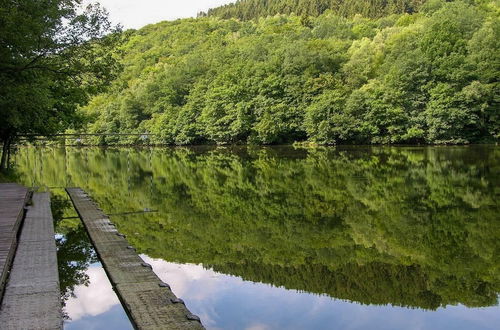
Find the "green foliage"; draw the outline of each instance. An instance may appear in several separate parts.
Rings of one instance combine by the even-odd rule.
[[[500,31],[498,6],[495,2],[433,1],[425,4],[423,13],[416,13],[402,2],[384,2],[389,11],[381,14],[400,13],[372,19],[357,15],[347,19],[334,10],[329,10],[316,17],[281,15],[250,21],[205,17],[150,25],[140,30],[127,32],[128,40],[120,49],[124,71],[114,82],[109,91],[94,98],[82,111],[91,119],[86,131],[98,133],[151,133],[155,135],[147,143],[184,145],[193,144],[278,144],[305,141],[325,144],[352,143],[375,144],[410,143],[431,143],[454,144],[498,141],[500,135],[499,86],[499,49]],[[85,142],[93,144],[142,143],[139,138],[115,137],[95,138]],[[224,8],[228,10],[249,5],[252,1],[244,1]],[[289,1],[285,3],[305,5],[306,1]],[[274,6],[271,1],[258,4]],[[360,1],[342,3],[349,6]],[[257,5],[254,15],[260,15]],[[375,1],[375,7],[383,4]]]
[[[121,36],[117,34],[105,35],[112,30],[106,12],[95,3],[83,8],[80,0],[50,0],[46,1],[28,0],[0,0],[0,106],[2,119],[0,123],[0,141],[4,146],[0,169],[5,168],[5,155],[17,134],[49,134],[62,131],[81,122],[83,118],[76,113],[77,107],[86,103],[90,95],[103,91],[118,68],[113,48]]]
[[[113,221],[141,253],[173,262],[198,264],[247,279],[369,304],[389,304],[430,309],[461,303],[470,306],[497,305],[500,288],[500,270],[498,266],[500,224],[498,217],[500,206],[498,198],[500,148],[492,146],[471,146],[467,147],[346,147],[310,149],[241,147],[154,149],[24,148],[15,156],[20,181],[28,185],[45,186],[80,186],[90,193],[108,214],[152,208],[160,212],[140,216],[114,217]]]

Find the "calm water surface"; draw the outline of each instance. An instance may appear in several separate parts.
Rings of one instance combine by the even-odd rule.
[[[21,148],[15,157],[20,182],[30,186],[51,187],[57,223],[61,283],[69,329],[126,329],[130,325],[77,219],[62,219],[74,214],[61,187],[78,186],[89,192],[106,212],[111,214],[144,210],[158,211],[152,213],[112,216],[113,221],[156,272],[203,322],[208,329],[497,329],[500,322],[499,294],[500,290],[500,148],[492,146],[475,147],[382,147],[330,148],[305,150],[288,147],[262,148],[102,149],[98,148]]]

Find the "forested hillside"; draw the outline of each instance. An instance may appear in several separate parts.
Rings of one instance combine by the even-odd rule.
[[[248,21],[210,17],[164,22],[127,32],[128,40],[121,49],[124,70],[107,92],[96,97],[82,111],[90,118],[86,132],[151,133],[150,139],[123,137],[95,138],[94,144],[129,143],[195,144],[212,143],[222,144],[239,143],[274,144],[302,141],[324,144],[354,143],[361,144],[434,143],[442,144],[473,143],[498,141],[500,134],[499,87],[500,61],[500,30],[499,7],[495,1],[450,1],[430,0],[420,7],[419,13],[393,14],[376,20],[359,16],[345,18],[328,11],[317,17],[281,15]]]
[[[416,12],[426,0],[374,0],[370,1],[350,0],[239,0],[234,3],[228,4],[217,8],[211,9],[206,13],[201,13],[200,16],[208,15],[224,18],[237,18],[243,20],[247,20],[279,14],[295,14],[305,16],[317,16],[329,10],[340,16],[349,17],[359,14],[365,17],[378,18],[392,14],[411,13]]]

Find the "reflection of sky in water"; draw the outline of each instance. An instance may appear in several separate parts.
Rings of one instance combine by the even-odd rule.
[[[90,266],[86,272],[89,277],[90,284],[87,286],[82,285],[75,287],[75,297],[71,297],[67,300],[65,310],[70,318],[65,324],[64,329],[83,329],[87,330],[110,329],[133,329],[109,281],[105,272],[100,263],[95,263]]]
[[[245,281],[237,277],[220,274],[197,265],[181,265],[141,255],[143,259],[152,265],[155,272],[163,281],[170,284],[175,294],[185,300],[187,307],[195,314],[199,315],[207,329],[238,329],[253,330],[276,329],[385,329],[406,329],[410,330],[425,329],[472,329],[476,330],[487,329],[497,329],[500,322],[500,307],[494,307],[469,309],[463,306],[451,306],[434,311],[387,306],[369,306],[337,300],[327,297],[273,287],[269,285]]]

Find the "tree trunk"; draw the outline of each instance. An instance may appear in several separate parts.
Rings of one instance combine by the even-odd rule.
[[[10,169],[11,159],[11,153],[12,149],[11,145],[12,143],[12,139],[9,143],[7,150],[7,169]]]
[[[10,141],[11,141],[10,137],[7,137],[4,141],[3,143],[2,154],[0,165],[0,171],[5,171],[7,167],[7,160],[10,147]]]
[[[7,146],[7,141],[4,141],[2,151],[2,153],[0,165],[0,171],[4,171],[6,169],[7,151],[8,147]]]

